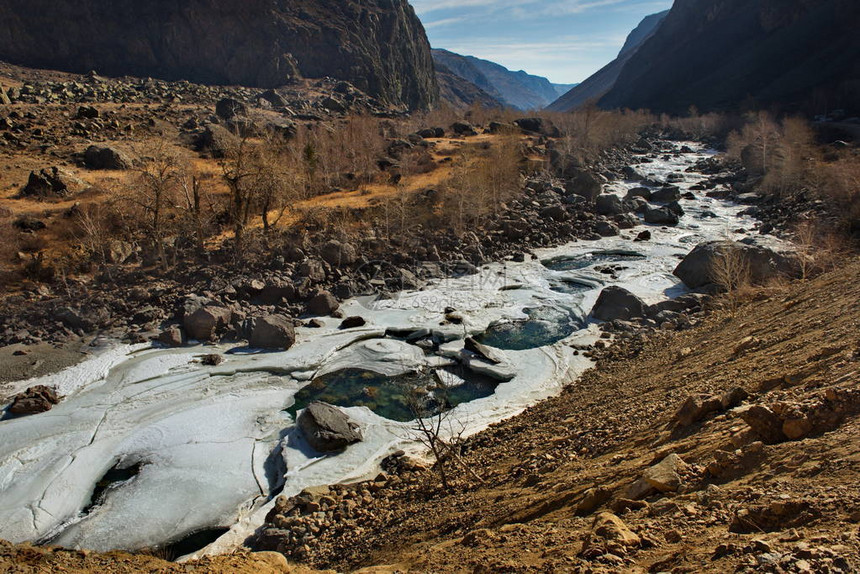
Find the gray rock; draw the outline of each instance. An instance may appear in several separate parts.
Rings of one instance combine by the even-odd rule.
[[[330,315],[339,308],[339,304],[335,297],[328,291],[319,291],[307,304],[307,310],[309,314],[321,316],[325,316]]]
[[[225,120],[232,120],[239,116],[247,116],[247,106],[243,103],[237,100],[230,98],[225,98],[217,102],[216,107],[216,112],[217,116]]]
[[[678,201],[681,197],[680,189],[676,186],[666,186],[657,190],[656,190],[651,193],[650,201],[657,203],[669,203],[674,201]]]
[[[679,223],[679,217],[667,207],[661,207],[657,208],[653,207],[648,207],[644,213],[644,218],[646,223],[658,225],[666,225],[673,226]]]
[[[43,169],[38,172],[31,172],[27,184],[21,191],[21,195],[27,197],[48,197],[57,196],[61,197],[77,193],[84,190],[88,187],[86,183],[62,169],[56,167],[52,167],[47,169]]]
[[[127,170],[133,168],[133,162],[125,153],[110,147],[104,147],[92,145],[87,148],[84,154],[84,160],[87,168],[95,170]]]
[[[339,409],[329,404],[317,401],[312,403],[298,416],[297,425],[307,441],[315,450],[325,453],[341,451],[350,445],[361,441],[363,437],[359,426],[350,419],[348,415]]]
[[[794,277],[798,271],[797,257],[789,253],[780,253],[765,247],[734,242],[716,241],[699,244],[684,258],[674,271],[674,275],[681,279],[687,287],[694,289],[719,282],[719,277],[715,270],[720,268],[720,260],[727,257],[737,257],[743,268],[748,269],[750,283],[757,284],[781,274]]]
[[[292,347],[296,339],[294,327],[292,322],[289,318],[278,315],[272,315],[256,319],[249,342],[250,346],[256,348],[286,350]]]
[[[565,184],[565,189],[568,194],[574,194],[582,197],[591,202],[595,201],[602,191],[602,184],[600,180],[590,172],[584,171],[580,171]]]
[[[595,201],[596,203],[596,210],[599,215],[618,215],[625,212],[625,210],[621,200],[615,194],[605,194],[597,197]]]
[[[184,317],[184,328],[189,338],[204,342],[213,340],[219,332],[226,328],[230,323],[232,316],[232,312],[228,309],[224,307],[214,306],[207,306],[199,308],[191,314]]]
[[[592,309],[591,314],[594,318],[602,321],[625,320],[629,320],[635,317],[645,317],[645,305],[641,299],[629,291],[623,288],[615,286],[610,286],[603,289],[600,294],[597,301]]]
[[[330,240],[320,248],[320,255],[325,262],[334,267],[338,267],[344,265],[351,265],[356,262],[357,257],[356,250],[352,245],[334,240]]]

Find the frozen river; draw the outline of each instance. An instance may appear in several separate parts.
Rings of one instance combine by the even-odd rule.
[[[225,551],[240,545],[263,521],[275,492],[294,495],[306,487],[360,479],[377,471],[380,460],[398,449],[417,451],[411,424],[382,416],[361,405],[345,409],[362,427],[365,440],[332,457],[313,452],[295,430],[288,410],[303,387],[323,376],[336,377],[345,369],[359,369],[388,377],[450,368],[466,334],[483,335],[485,343],[499,347],[507,360],[483,376],[498,382],[472,400],[458,405],[450,417],[472,434],[556,393],[591,365],[569,345],[593,343],[600,333],[586,318],[604,285],[622,285],[651,304],[686,292],[672,273],[680,258],[702,241],[755,234],[752,219],[738,216],[742,207],[695,193],[696,199],[680,200],[686,214],[676,228],[650,227],[652,241],[631,241],[645,226],[597,241],[581,241],[537,252],[539,260],[490,264],[476,275],[438,281],[417,292],[404,292],[382,301],[365,298],[345,302],[344,312],[366,318],[366,327],[339,332],[339,319],[324,319],[324,329],[297,329],[297,344],[287,352],[255,354],[228,346],[167,350],[141,346],[119,346],[62,373],[25,383],[56,386],[66,398],[48,413],[0,422],[0,537],[14,542],[34,541],[99,550],[146,548],[174,542],[198,532],[231,529],[204,551]],[[683,173],[682,193],[703,178],[683,171],[708,153],[700,150],[635,166],[651,178],[664,181],[670,173]],[[429,328],[449,342],[432,354],[387,333],[407,333]],[[223,353],[226,361],[215,367],[199,364],[201,353]],[[464,323],[442,325],[446,307],[456,308]],[[615,182],[606,189],[622,195],[636,183]]]

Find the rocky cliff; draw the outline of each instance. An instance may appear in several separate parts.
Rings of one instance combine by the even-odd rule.
[[[433,49],[432,53],[437,66],[441,66],[464,79],[474,84],[508,106],[522,110],[540,109],[556,99],[558,94],[555,87],[546,78],[529,74],[523,71],[514,72],[496,63],[469,56],[465,56],[445,50]]]
[[[657,112],[684,113],[692,104],[702,110],[731,110],[743,107],[770,107],[775,105],[783,109],[803,109],[823,113],[835,107],[858,107],[860,88],[860,35],[857,30],[860,19],[860,4],[855,0],[678,0],[660,27],[628,60],[613,87],[599,102],[602,107],[647,108]]]
[[[185,79],[200,83],[277,87],[298,76],[314,78],[328,76],[348,81],[389,104],[425,108],[432,105],[438,96],[429,45],[423,28],[407,0],[246,0],[234,2],[223,0],[81,0],[77,2],[58,2],[51,0],[7,0],[0,4],[0,58],[21,65],[82,73],[94,68],[101,74],[150,76],[171,80]]]
[[[629,35],[617,58],[555,101],[547,109],[552,111],[567,112],[582,106],[589,102],[598,100],[610,90],[627,62],[644,42],[653,35],[668,13],[667,11],[647,16]]]

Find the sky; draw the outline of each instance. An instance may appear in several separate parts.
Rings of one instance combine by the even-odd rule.
[[[645,16],[671,8],[673,0],[410,0],[424,25],[433,48],[442,48],[464,55],[470,55],[498,63],[514,71],[524,70],[528,73],[546,77],[556,83],[579,83],[615,58],[626,37]]]

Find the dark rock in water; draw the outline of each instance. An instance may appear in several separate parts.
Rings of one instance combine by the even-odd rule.
[[[500,364],[505,362],[505,358],[503,354],[489,347],[478,342],[473,337],[466,337],[464,348],[493,364]]]
[[[676,186],[666,186],[657,190],[656,190],[651,193],[650,201],[657,203],[668,203],[678,201],[681,197],[680,189]]]
[[[335,297],[328,291],[319,291],[307,304],[307,310],[309,314],[321,316],[325,316],[330,315],[339,308],[339,304]]]
[[[793,277],[798,271],[798,263],[795,255],[787,253],[780,253],[765,247],[734,242],[715,241],[699,244],[684,258],[674,271],[674,275],[681,279],[688,288],[695,289],[720,282],[719,271],[725,258],[737,258],[735,267],[747,271],[750,283],[757,284],[781,274]]]
[[[361,327],[366,325],[366,321],[363,317],[357,316],[353,316],[345,319],[340,323],[339,329],[343,330]]]
[[[601,221],[596,224],[595,230],[600,236],[605,237],[613,237],[619,235],[620,230],[618,226],[610,222],[605,221]]]
[[[47,169],[43,169],[38,172],[31,172],[27,184],[21,191],[21,197],[62,197],[83,191],[88,187],[86,183],[67,172],[57,167],[52,167]]]
[[[673,213],[679,217],[683,216],[685,213],[682,207],[678,201],[674,201],[666,205],[666,209]]]
[[[600,294],[597,301],[592,309],[591,314],[594,318],[602,321],[625,320],[629,320],[635,317],[645,317],[645,305],[641,299],[629,291],[623,288],[615,286],[610,286],[603,289]]]
[[[152,0],[145,2],[105,0],[82,0],[72,3],[57,3],[51,0],[9,0],[0,5],[0,59],[25,66],[84,73],[93,68],[111,77],[128,75],[211,84],[276,88],[302,77],[314,78],[333,77],[346,81],[384,103],[418,109],[431,107],[438,96],[431,53],[424,29],[407,0],[297,0],[194,1]]]
[[[232,312],[228,309],[224,307],[212,306],[206,306],[198,309],[184,318],[184,328],[189,338],[204,342],[213,340],[219,332],[223,330],[230,323],[232,316]]]
[[[297,425],[310,445],[317,451],[326,453],[340,451],[350,445],[361,441],[363,437],[359,426],[355,423],[341,410],[329,404],[317,401],[312,403],[298,416]]]
[[[644,218],[647,223],[658,225],[668,225],[673,226],[679,223],[679,217],[667,207],[662,207],[656,208],[652,207],[645,210],[644,214]]]
[[[250,346],[256,348],[286,350],[292,347],[296,339],[293,322],[289,318],[278,315],[272,315],[256,319],[249,342]]]
[[[27,415],[36,414],[48,411],[55,405],[59,403],[59,399],[56,393],[53,389],[40,385],[27,389],[26,391],[15,396],[11,405],[8,410],[11,414],[18,415]]]
[[[640,197],[647,201],[650,200],[652,195],[650,189],[643,187],[636,187],[629,190],[625,196],[625,200],[629,201],[635,197]]]
[[[84,160],[87,168],[95,170],[127,170],[133,168],[133,162],[125,153],[110,147],[102,147],[93,145],[88,147],[84,154]]]
[[[634,241],[639,242],[650,241],[652,237],[652,235],[650,231],[646,230],[641,232],[637,235],[637,236]]]
[[[218,366],[223,362],[224,358],[219,354],[208,354],[201,357],[201,364],[208,366]]]

